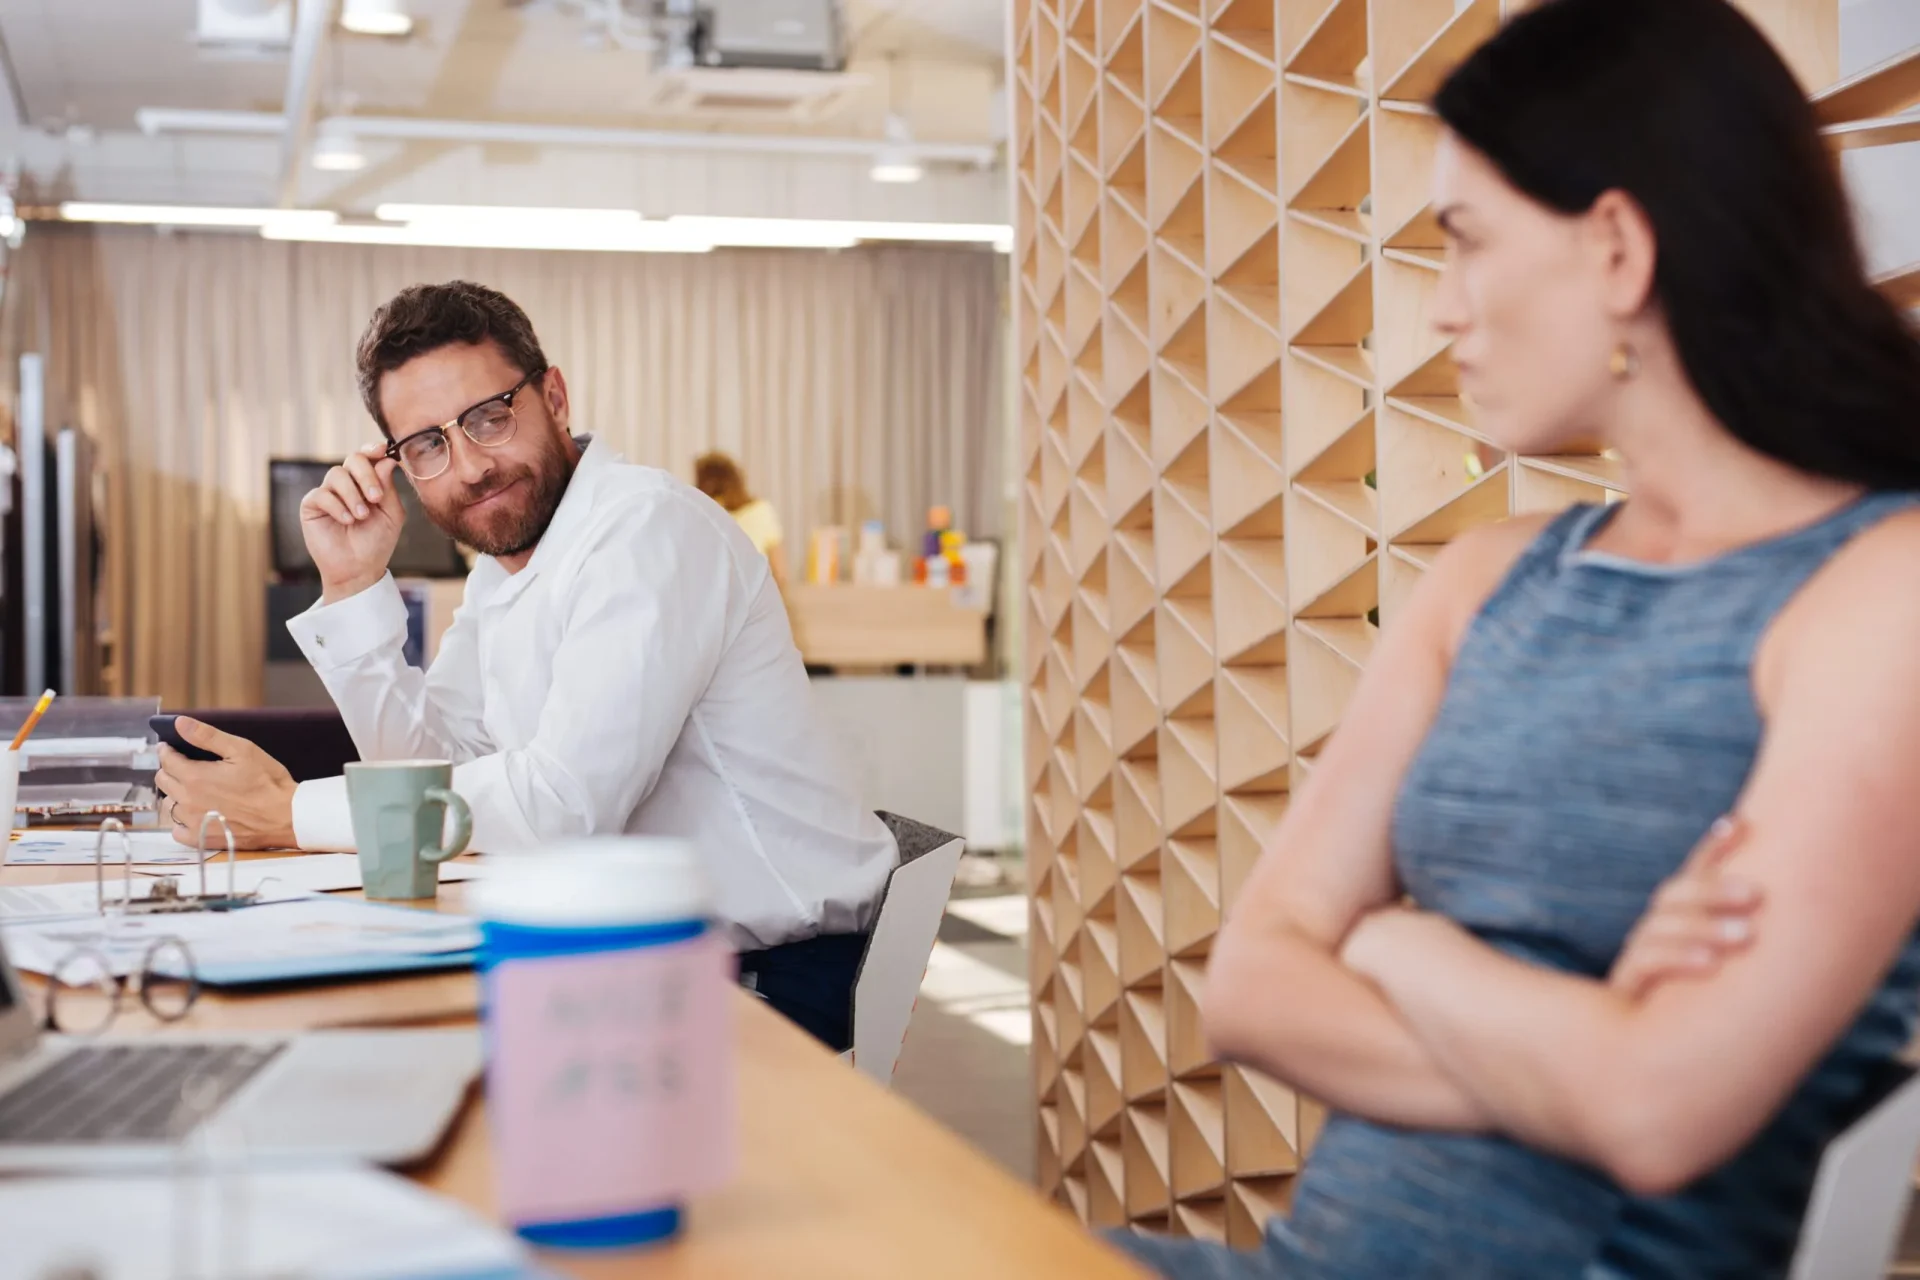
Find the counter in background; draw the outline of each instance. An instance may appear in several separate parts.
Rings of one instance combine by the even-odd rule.
[[[796,643],[809,667],[888,668],[903,666],[975,667],[987,659],[986,609],[955,604],[953,590],[908,586],[823,585],[795,584],[787,588],[786,599]]]

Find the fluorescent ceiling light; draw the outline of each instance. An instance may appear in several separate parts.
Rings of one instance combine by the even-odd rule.
[[[355,172],[365,168],[367,164],[367,158],[351,137],[336,133],[322,135],[316,142],[311,157],[311,164],[315,169],[333,172]]]
[[[345,0],[339,23],[342,29],[355,34],[379,36],[402,37],[410,34],[414,25],[414,19],[405,12],[395,0]]]
[[[586,230],[611,232],[631,230],[645,225],[641,214],[637,210],[623,209],[385,203],[375,207],[374,216],[381,221],[405,223],[417,226],[555,229]]]
[[[457,225],[425,222],[401,224],[339,224],[327,226],[269,225],[260,229],[266,239],[336,243],[573,251],[699,253],[711,251],[712,243],[661,222],[639,223],[627,229],[606,228],[595,230],[564,226],[543,228],[508,225]]]
[[[837,223],[795,219],[724,217],[676,215],[666,219],[666,224],[712,242],[717,246],[740,247],[839,249],[852,247],[858,240]]]
[[[889,184],[908,184],[920,181],[925,175],[924,165],[903,153],[895,155],[883,154],[870,168],[870,179],[875,182]]]
[[[65,202],[60,207],[61,217],[66,221],[160,226],[253,228],[278,227],[322,227],[337,222],[338,215],[328,210],[295,210],[272,208],[124,204],[89,202]]]

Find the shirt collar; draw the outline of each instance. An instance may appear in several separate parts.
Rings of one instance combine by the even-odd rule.
[[[563,553],[569,541],[581,530],[591,513],[598,476],[609,465],[623,459],[611,445],[597,442],[592,433],[574,436],[582,451],[561,500],[526,566],[517,574],[509,574],[494,556],[479,556],[472,576],[474,588],[484,588],[489,603],[506,603],[519,595],[544,566]]]

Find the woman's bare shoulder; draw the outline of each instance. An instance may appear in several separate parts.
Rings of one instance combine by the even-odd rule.
[[[1556,516],[1552,513],[1522,515],[1474,528],[1452,539],[1437,557],[1422,588],[1443,603],[1450,639],[1459,635],[1527,549]]]

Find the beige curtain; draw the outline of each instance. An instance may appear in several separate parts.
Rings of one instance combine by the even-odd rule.
[[[699,256],[497,252],[281,243],[237,235],[35,227],[9,263],[3,328],[10,372],[22,350],[47,355],[49,426],[76,425],[93,435],[108,476],[104,611],[116,642],[115,691],[161,694],[168,705],[246,705],[259,697],[267,575],[266,478],[269,457],[336,457],[378,435],[355,391],[351,351],[373,307],[408,283],[468,278],[500,288],[528,310],[550,360],[567,373],[577,426],[615,442],[630,458],[688,476],[694,455],[715,446],[740,457],[752,488],[780,511],[793,567],[799,568],[809,527],[881,518],[896,542],[918,536],[928,504],[945,503],[976,537],[1000,535],[1004,259],[992,252],[898,247],[838,252],[723,252]]]

